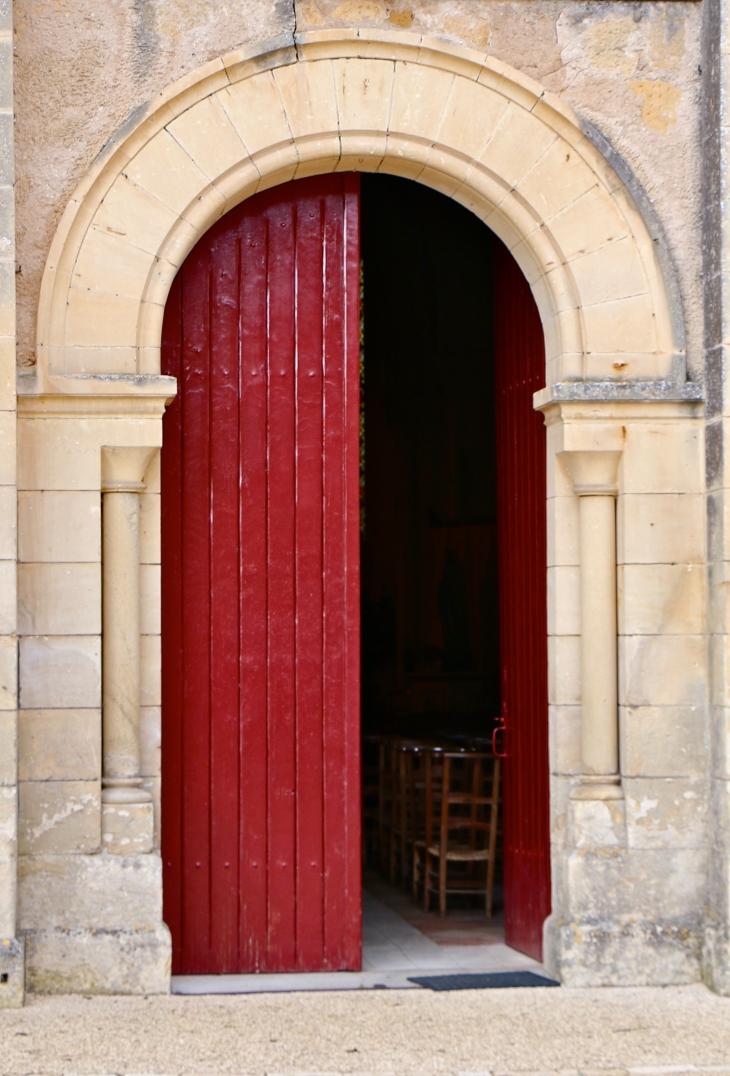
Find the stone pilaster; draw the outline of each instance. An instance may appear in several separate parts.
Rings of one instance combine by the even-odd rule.
[[[727,0],[706,0],[703,13],[703,179],[704,239],[706,428],[705,433],[705,469],[707,502],[708,624],[709,631],[711,724],[710,745],[710,821],[712,852],[710,857],[709,908],[703,959],[706,981],[721,993],[730,994],[730,609],[727,593],[730,576],[730,528],[727,523],[730,487],[727,447],[730,442],[730,398],[727,387],[730,370],[728,351],[730,328],[730,249],[726,234],[730,221],[727,190],[730,169],[730,4]]]
[[[24,961],[22,940],[17,937],[17,819],[18,815],[17,750],[17,525],[15,330],[15,237],[14,212],[13,66],[12,7],[5,4],[0,12],[0,1007],[22,1005],[24,990]]]
[[[152,796],[142,787],[140,739],[140,508],[139,497],[147,488],[142,480],[154,449],[135,447],[105,447],[102,451],[102,566],[103,620],[102,653],[103,682],[102,695],[102,846],[106,852],[119,854],[152,852],[154,827]]]

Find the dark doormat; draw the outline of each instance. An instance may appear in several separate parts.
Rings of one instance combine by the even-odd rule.
[[[521,987],[558,987],[560,983],[530,970],[489,973],[471,973],[435,976],[409,977],[408,981],[436,991]]]

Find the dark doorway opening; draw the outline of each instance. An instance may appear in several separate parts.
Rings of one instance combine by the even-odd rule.
[[[541,417],[533,412],[531,394],[545,382],[542,327],[528,286],[515,262],[494,234],[456,201],[415,182],[387,175],[361,176],[362,325],[361,488],[362,713],[364,776],[364,853],[369,889],[424,931],[443,941],[456,934],[475,943],[503,938],[506,911],[508,942],[537,958],[541,956],[541,925],[549,907],[544,503],[544,436]],[[427,840],[418,786],[427,780],[417,744],[491,754],[494,727],[511,707],[510,729],[498,748],[506,747],[493,898],[495,919],[484,921],[488,862],[463,863],[448,901],[448,916],[439,921],[414,907],[423,902],[424,867],[416,869],[413,844]],[[461,812],[488,822],[490,810],[473,806]],[[485,759],[480,779],[465,769],[461,780],[482,780],[493,763]],[[488,834],[470,831],[468,840],[482,848]],[[390,747],[411,742],[403,760]]]
[[[362,180],[363,335],[364,487],[362,522],[363,732],[489,736],[500,706],[496,459],[493,306],[494,245],[491,234],[463,206],[422,185],[395,177],[363,175]]]

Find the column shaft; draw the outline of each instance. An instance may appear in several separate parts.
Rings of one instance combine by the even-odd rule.
[[[582,746],[583,766],[586,774],[613,775],[618,773],[617,666],[615,506],[614,496],[582,495],[580,499],[581,613],[582,725]]]

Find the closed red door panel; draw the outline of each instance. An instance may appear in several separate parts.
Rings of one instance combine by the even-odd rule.
[[[547,651],[546,434],[541,413],[534,411],[532,395],[545,384],[545,353],[542,323],[529,287],[516,262],[502,244],[497,244],[495,301],[495,370],[498,470],[498,529],[500,580],[500,646],[503,682],[504,744],[506,752],[503,791],[505,908],[506,943],[542,960],[542,926],[550,911],[550,859]]]
[[[166,307],[163,331],[163,371],[178,376],[179,394],[166,416],[162,460],[163,636],[163,854],[165,874],[165,915],[173,936],[173,969],[177,974],[336,969],[360,967],[359,642],[359,365],[359,178],[351,174],[309,179],[277,187],[245,202],[204,235],[179,272]]]

